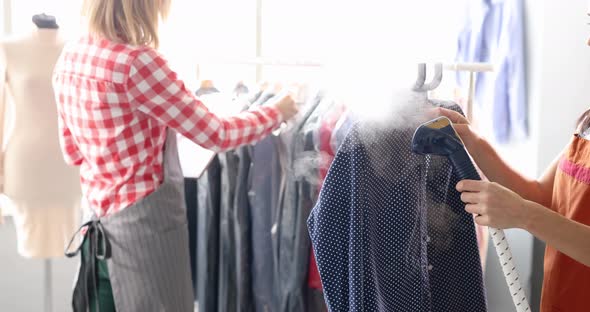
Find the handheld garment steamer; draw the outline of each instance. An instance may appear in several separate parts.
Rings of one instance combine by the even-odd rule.
[[[440,117],[421,125],[416,130],[412,140],[412,149],[414,153],[425,155],[431,154],[447,157],[456,171],[458,176],[462,180],[466,179],[473,180],[482,180],[475,168],[459,136],[454,129],[450,120],[445,117]],[[494,245],[514,303],[517,311],[520,312],[531,311],[520,281],[519,276],[514,263],[511,251],[503,230],[499,229],[490,228],[492,239]]]

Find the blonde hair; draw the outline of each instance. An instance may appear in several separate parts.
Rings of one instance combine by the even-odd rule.
[[[167,17],[170,6],[170,0],[84,0],[82,15],[86,17],[88,24],[88,29],[91,34],[113,41],[134,45],[148,45],[157,48],[159,44],[158,29],[159,20]]]

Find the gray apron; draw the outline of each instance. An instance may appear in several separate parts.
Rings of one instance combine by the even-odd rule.
[[[190,312],[194,311],[194,298],[191,284],[186,211],[184,199],[183,176],[179,162],[175,134],[168,129],[164,153],[164,181],[154,192],[119,212],[88,223],[87,236],[92,233],[97,233],[105,242],[102,248],[96,246],[97,239],[91,237],[91,257],[106,258],[116,310],[122,312],[146,312],[151,311]],[[74,306],[76,306],[76,295],[81,298],[85,292],[86,298],[79,302],[87,302],[87,292],[96,290],[95,280],[86,276],[96,276],[95,272],[87,273],[94,270],[95,263],[88,263],[85,275],[82,269],[78,277],[78,284],[87,284],[80,288],[76,287],[74,294]]]

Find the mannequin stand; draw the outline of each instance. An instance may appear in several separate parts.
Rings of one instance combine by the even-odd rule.
[[[45,260],[44,261],[44,280],[45,284],[44,291],[45,289],[44,300],[44,306],[45,304],[44,311],[47,312],[52,312],[53,310],[53,304],[52,300],[53,296],[52,287],[52,261],[51,259],[47,259]]]

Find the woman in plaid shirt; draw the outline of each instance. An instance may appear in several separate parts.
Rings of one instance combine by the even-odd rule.
[[[166,17],[171,0],[84,0],[84,6],[89,28],[89,35],[65,47],[55,69],[54,86],[59,111],[60,140],[65,160],[68,164],[80,166],[82,190],[95,217],[85,225],[83,245],[68,256],[82,252],[82,264],[74,295],[74,311],[115,311],[192,311],[192,293],[188,261],[188,248],[182,182],[174,137],[168,129],[179,133],[206,148],[223,151],[259,140],[297,112],[297,107],[289,94],[273,105],[227,118],[216,117],[187,89],[156,49],[158,45],[158,19]]]

